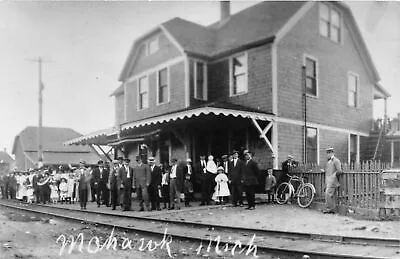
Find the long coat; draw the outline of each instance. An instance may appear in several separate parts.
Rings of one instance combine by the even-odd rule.
[[[185,172],[187,169],[186,163],[182,162],[180,163],[178,163],[176,170],[176,182],[177,190],[182,193],[184,192],[184,188]]]
[[[111,173],[109,175],[108,182],[108,186],[110,190],[114,191],[118,191],[120,189],[122,181],[119,172],[119,170],[113,169]]]
[[[151,180],[150,187],[156,188],[155,187],[161,186],[162,176],[162,172],[160,167],[155,165],[152,171],[150,166],[151,176]]]
[[[126,170],[125,166],[122,166],[119,170],[119,174],[121,179],[121,183],[122,183],[124,188],[132,188],[134,180],[134,171],[132,167],[128,166]],[[129,174],[129,179],[128,177]],[[128,171],[129,169],[129,173]]]
[[[80,168],[75,170],[75,173],[78,177],[78,189],[81,190],[88,190],[88,200],[90,200],[92,199],[91,194],[91,187],[90,182],[91,184],[92,176],[90,170],[85,168],[86,169],[82,169]],[[84,170],[83,172],[83,176],[82,174],[82,170]]]
[[[251,159],[246,162],[244,162],[243,169],[243,173],[242,177],[243,185],[248,186],[258,185],[258,179],[259,171],[258,164],[254,161]]]
[[[133,186],[135,186],[135,188],[146,188],[150,185],[151,181],[151,170],[149,166],[150,165],[144,164],[139,165],[137,166],[133,169],[134,181],[133,179],[134,182]]]
[[[244,164],[242,160],[238,159],[237,158],[236,166],[235,166],[233,161],[230,162],[230,173],[228,174],[228,178],[230,179],[232,183],[240,183],[242,179],[243,171],[243,166]]]

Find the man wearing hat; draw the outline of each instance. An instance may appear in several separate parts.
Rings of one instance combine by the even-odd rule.
[[[185,207],[191,207],[190,202],[191,197],[194,190],[193,189],[192,179],[193,173],[193,169],[191,164],[192,162],[193,161],[189,158],[187,158],[186,161],[183,165],[184,187],[184,191],[185,201]]]
[[[151,205],[151,210],[161,210],[160,205],[160,197],[159,192],[161,189],[162,174],[161,169],[160,167],[155,165],[155,158],[153,157],[149,157],[148,159],[148,163],[150,168],[151,174],[151,182],[148,188],[149,197]]]
[[[144,205],[149,212],[150,210],[148,188],[150,186],[151,180],[151,171],[149,165],[143,163],[141,156],[136,156],[136,159],[137,165],[134,169],[134,185],[133,185],[135,188],[137,193],[137,197],[139,201],[140,211],[144,211]]]
[[[255,189],[258,184],[258,180],[259,170],[258,165],[252,158],[252,154],[249,150],[245,154],[245,158],[246,160],[244,164],[243,169],[242,181],[246,195],[246,199],[248,203],[248,207],[245,209],[254,210],[255,208]]]
[[[110,189],[111,195],[111,202],[112,210],[114,210],[117,208],[115,207],[119,205],[119,192],[122,184],[121,179],[119,173],[119,169],[120,169],[118,160],[113,160],[113,166],[112,170],[109,175],[108,182],[108,188]]]
[[[201,186],[202,201],[200,205],[205,205],[207,201],[208,195],[209,197],[208,190],[208,176],[206,171],[206,167],[207,163],[205,159],[205,155],[200,155],[200,160],[196,167],[196,179]]]
[[[243,189],[241,181],[242,180],[243,170],[243,162],[239,157],[239,152],[235,150],[234,150],[232,155],[233,159],[230,163],[230,172],[228,175],[229,180],[231,184],[232,202],[233,206],[235,207],[239,206],[243,207]]]
[[[277,180],[278,184],[282,183],[283,182],[288,182],[289,180],[288,174],[289,175],[290,175],[293,169],[297,167],[298,166],[298,162],[294,160],[294,158],[293,156],[289,154],[284,162],[282,162],[282,175]]]
[[[176,158],[172,159],[172,165],[170,175],[170,203],[171,205],[169,209],[170,210],[176,209],[179,210],[180,208],[181,193],[183,193],[184,189],[184,171],[185,163],[178,163],[178,161]]]
[[[90,198],[91,192],[90,185],[92,177],[91,172],[91,171],[84,166],[86,165],[85,161],[81,160],[79,166],[79,168],[75,170],[75,174],[78,175],[78,189],[80,205],[80,208],[86,210],[87,202]]]
[[[98,207],[100,207],[101,203],[104,203],[108,208],[109,204],[109,200],[108,196],[109,192],[107,188],[107,182],[109,177],[109,173],[104,167],[104,163],[102,160],[98,161],[98,165],[93,171],[92,176],[93,174],[93,179],[96,196],[96,199]]]
[[[130,160],[129,158],[125,158],[123,164],[123,166],[119,169],[119,173],[121,177],[122,183],[123,201],[122,199],[123,206],[122,210],[125,211],[130,211],[131,209],[132,189],[134,180],[134,173],[132,167],[130,167]]]
[[[334,149],[331,147],[326,149],[327,161],[324,166],[324,169],[320,170],[325,173],[325,182],[326,186],[325,195],[327,207],[322,213],[335,213],[337,205],[337,190],[340,185],[338,180],[338,176],[339,176],[343,173],[340,160],[335,157],[334,153]]]

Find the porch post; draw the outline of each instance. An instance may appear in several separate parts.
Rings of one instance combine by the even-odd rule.
[[[232,150],[231,144],[232,138],[232,132],[230,128],[228,128],[228,145],[227,145],[228,147],[227,154],[231,154],[230,153]]]
[[[356,164],[359,164],[360,162],[360,135],[356,135]]]
[[[273,162],[273,169],[278,169],[279,165],[278,164],[279,159],[278,142],[278,123],[276,120],[271,123],[273,123],[272,132],[271,134],[273,150],[274,150],[272,154]]]
[[[394,142],[392,139],[391,144],[391,167],[393,167],[394,163]]]
[[[387,98],[384,98],[384,125],[386,125],[387,121]]]

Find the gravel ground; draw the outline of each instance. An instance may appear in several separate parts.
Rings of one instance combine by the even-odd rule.
[[[115,231],[113,236],[117,238],[120,246],[123,242],[123,238],[133,240],[131,244],[135,248],[122,250],[122,247],[118,247],[116,251],[112,249],[105,249],[94,254],[89,253],[88,248],[89,239],[93,237],[98,237],[100,244],[104,244],[110,235],[111,230],[81,223],[57,220],[25,212],[11,210],[0,207],[0,258],[94,258],[141,258],[145,259],[150,258],[170,258],[170,255],[176,258],[250,258],[253,256],[247,256],[237,254],[233,256],[228,252],[226,253],[216,254],[214,250],[207,252],[205,247],[198,255],[196,250],[200,244],[191,242],[177,240],[173,240],[169,243],[170,253],[168,251],[166,244],[163,249],[159,247],[153,251],[139,251],[140,238],[144,238],[145,245],[151,239],[156,242],[162,242],[161,238],[157,238],[135,234]],[[67,236],[72,235],[76,237],[80,232],[84,235],[84,241],[83,252],[79,252],[76,248],[70,255],[68,252],[68,245],[60,257],[61,242],[56,243],[56,239],[63,235]],[[277,258],[272,256],[258,253],[258,258]],[[96,246],[90,246],[91,251],[95,250]]]
[[[345,216],[328,214],[323,214],[319,211],[308,209],[303,209],[295,206],[287,205],[258,205],[256,210],[248,211],[243,208],[223,207],[217,209],[182,211],[172,214],[168,213],[155,216],[158,218],[207,223],[262,229],[278,230],[321,234],[370,237],[395,238],[400,238],[400,221],[377,221],[359,220]]]

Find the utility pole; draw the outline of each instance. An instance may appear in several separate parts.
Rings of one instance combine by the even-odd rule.
[[[38,64],[38,83],[39,87],[38,98],[39,109],[38,120],[38,130],[37,134],[38,152],[38,168],[40,168],[43,164],[43,156],[42,135],[42,126],[43,98],[42,94],[44,87],[44,85],[42,81],[42,64],[43,60],[40,56],[36,59],[27,60],[33,62],[34,62]]]

